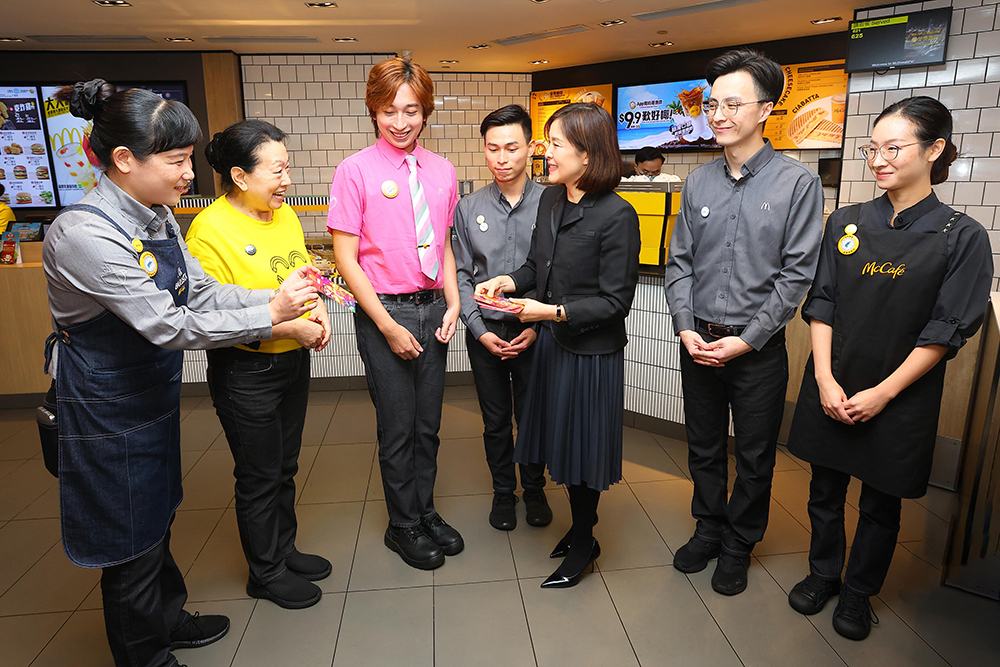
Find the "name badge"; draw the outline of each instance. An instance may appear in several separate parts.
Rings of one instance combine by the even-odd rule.
[[[857,251],[860,245],[859,239],[855,234],[857,231],[857,226],[854,224],[849,224],[844,228],[845,234],[839,239],[837,247],[840,253],[846,256],[850,255]]]
[[[381,191],[384,196],[391,199],[396,197],[399,193],[399,189],[397,185],[393,180],[387,180],[381,184]]]
[[[154,255],[147,251],[140,256],[140,264],[149,277],[154,277],[158,270],[158,264]]]

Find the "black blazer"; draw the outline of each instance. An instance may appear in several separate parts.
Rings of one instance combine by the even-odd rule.
[[[640,239],[638,215],[632,206],[615,193],[601,195],[585,194],[572,215],[563,221],[563,211],[567,200],[565,185],[548,187],[541,196],[530,250],[524,265],[511,274],[518,295],[535,290],[539,301],[550,304],[563,304],[567,322],[547,322],[555,339],[565,350],[582,355],[606,354],[622,349],[627,343],[625,320],[633,299],[638,278]]]

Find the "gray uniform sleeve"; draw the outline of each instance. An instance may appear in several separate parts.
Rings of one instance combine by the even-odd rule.
[[[688,197],[688,189],[686,185],[682,191],[681,206],[676,219],[669,245],[668,261],[665,270],[665,293],[675,332],[696,329],[692,301],[694,245],[692,232],[688,221],[692,219]]]
[[[452,248],[456,263],[458,285],[461,307],[460,317],[472,335],[477,339],[487,331],[480,311],[478,306],[472,297],[475,288],[474,265],[474,259],[471,242],[468,233],[468,220],[463,202],[470,201],[466,199],[459,202],[455,211],[452,240]]]

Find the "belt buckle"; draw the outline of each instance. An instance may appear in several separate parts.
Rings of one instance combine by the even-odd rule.
[[[714,337],[719,338],[734,335],[733,327],[725,325],[721,325],[712,323],[708,323],[707,329],[709,334]]]

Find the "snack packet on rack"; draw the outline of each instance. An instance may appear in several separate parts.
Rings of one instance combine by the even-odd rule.
[[[488,309],[506,312],[514,314],[518,313],[523,309],[523,305],[516,303],[505,297],[491,297],[480,294],[474,294],[473,298],[480,306]]]
[[[316,270],[308,272],[309,278],[320,292],[340,305],[346,308],[351,312],[355,312],[356,301],[352,293],[345,288],[333,282],[328,278],[324,276]]]

